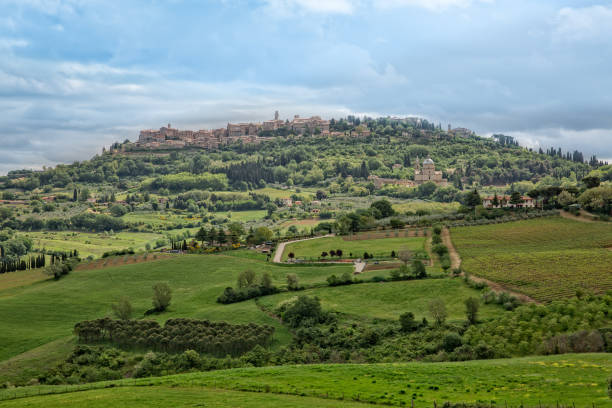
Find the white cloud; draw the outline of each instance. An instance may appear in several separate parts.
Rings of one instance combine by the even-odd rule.
[[[494,0],[373,0],[373,4],[378,7],[383,8],[412,7],[418,7],[427,9],[433,11],[443,11],[454,7],[465,8],[477,3],[490,3]]]
[[[554,33],[558,39],[572,41],[578,41],[592,39],[600,39],[604,41],[609,41],[612,34],[612,7],[599,5],[582,8],[572,8],[568,7],[560,9],[555,20],[555,28]]]
[[[10,50],[14,48],[21,47],[26,47],[30,44],[29,43],[28,41],[23,39],[7,38],[0,38],[0,50]]]
[[[356,3],[354,0],[267,0],[269,8],[278,14],[287,15],[291,15],[297,12],[305,12],[325,14],[351,14],[354,10]]]

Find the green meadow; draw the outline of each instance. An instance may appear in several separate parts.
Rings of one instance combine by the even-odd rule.
[[[125,406],[192,406],[267,406],[272,405],[297,407],[308,406],[353,406],[359,401],[361,406],[375,405],[431,407],[435,401],[439,406],[448,401],[500,406],[549,407],[559,404],[580,407],[612,407],[612,400],[608,399],[606,381],[612,369],[612,359],[607,354],[568,354],[564,355],[461,362],[372,364],[310,365],[235,369],[132,380],[132,379],[78,386],[44,386],[14,391],[13,395],[30,395],[93,388],[94,390],[20,399],[2,403],[7,407],[30,407]],[[12,395],[9,390],[0,393],[0,397]]]
[[[75,271],[58,281],[46,280],[28,285],[0,290],[0,319],[3,328],[0,332],[0,361],[4,360],[52,341],[72,335],[73,324],[83,320],[111,316],[111,305],[123,296],[129,297],[133,305],[135,318],[141,317],[151,306],[152,286],[158,282],[167,282],[173,291],[173,299],[169,311],[155,317],[161,321],[174,317],[186,317],[242,323],[254,322],[276,326],[275,346],[288,343],[290,339],[289,331],[277,321],[259,310],[253,300],[227,305],[216,303],[216,299],[227,286],[233,286],[239,273],[247,269],[253,269],[260,277],[263,272],[269,272],[276,285],[284,285],[287,273],[295,273],[303,284],[324,281],[327,276],[333,273],[338,274],[352,270],[352,266],[284,266],[247,258],[221,255],[184,255],[179,257],[103,269]]]
[[[389,257],[392,251],[397,252],[404,249],[408,249],[413,251],[424,250],[425,237],[394,237],[379,239],[351,240],[345,240],[341,237],[327,237],[297,242],[286,245],[282,259],[286,260],[290,252],[294,252],[295,258],[300,259],[319,258],[323,251],[327,252],[339,249],[343,250],[343,257],[350,257],[351,252],[354,258],[361,258],[365,252],[372,254],[376,257]]]
[[[45,249],[55,251],[70,251],[76,249],[81,257],[85,257],[90,256],[99,257],[105,252],[113,250],[125,249],[130,247],[136,250],[144,250],[147,243],[153,245],[157,239],[163,237],[159,234],[151,233],[127,232],[119,232],[112,234],[65,231],[58,232],[52,231],[41,231],[37,232],[28,232],[23,235],[32,239],[33,247],[39,249]]]
[[[430,292],[444,301],[448,312],[448,319],[459,323],[465,320],[465,308],[464,301],[470,297],[480,297],[480,292],[467,286],[459,279],[427,279],[423,280],[388,282],[366,283],[332,287],[324,287],[312,289],[297,293],[282,293],[261,298],[260,302],[269,307],[273,308],[283,301],[297,295],[303,295],[316,296],[321,300],[323,308],[359,317],[397,320],[400,314],[409,311],[414,313],[417,319],[425,318],[430,319],[428,304],[432,297],[423,295]],[[482,304],[480,310],[479,315],[482,320],[504,313],[503,309],[496,305],[486,305]]]

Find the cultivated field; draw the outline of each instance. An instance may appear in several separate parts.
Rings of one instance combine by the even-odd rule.
[[[601,293],[612,289],[612,238],[612,228],[609,224],[599,223],[586,223],[560,218],[544,218],[517,222],[451,229],[452,240],[462,259],[462,265],[465,270],[476,275],[498,282],[507,287],[526,294],[537,300],[550,301],[561,298],[574,296],[578,289],[588,292]]]
[[[450,321],[461,322],[465,320],[465,308],[464,301],[469,297],[479,297],[481,293],[468,287],[459,279],[427,279],[422,280],[375,283],[366,283],[343,286],[316,288],[297,293],[283,293],[265,297],[260,299],[261,303],[271,308],[275,308],[279,303],[294,296],[301,295],[317,296],[321,300],[323,308],[361,317],[397,320],[400,314],[410,311],[414,313],[417,320],[431,317],[428,311],[428,304],[432,297],[429,294],[433,293],[445,303]],[[503,309],[496,305],[488,305],[482,304],[480,310],[479,315],[482,320],[504,313]],[[370,274],[389,275],[382,272],[373,272]]]
[[[376,257],[389,257],[392,251],[397,252],[402,249],[407,248],[413,251],[423,250],[425,239],[422,237],[400,237],[396,238],[357,240],[349,241],[345,240],[341,237],[329,237],[293,243],[286,246],[282,259],[286,260],[290,252],[294,253],[296,258],[301,258],[306,259],[319,257],[323,251],[329,252],[331,250],[341,249],[345,258],[351,257],[352,252],[354,258],[361,258],[366,251]]]
[[[405,213],[409,211],[413,213],[420,211],[427,211],[433,213],[446,212],[450,213],[456,211],[460,206],[459,202],[446,203],[436,202],[417,200],[412,200],[410,201],[405,201],[401,203],[394,203],[392,208],[396,211],[400,213]]]
[[[558,403],[564,406],[589,407],[612,407],[612,402],[606,394],[606,381],[612,368],[612,360],[606,354],[567,354],[569,355],[461,362],[429,363],[311,365],[236,369],[133,380],[132,379],[76,386],[46,386],[14,391],[13,395],[35,395],[39,392],[64,392],[71,389],[97,388],[90,391],[27,398],[3,402],[5,407],[103,407],[111,405],[117,407],[208,406],[212,407],[233,406],[249,407],[266,406],[295,407],[339,407],[368,406],[368,402],[378,405],[411,406],[413,399],[415,407],[431,407],[435,401],[440,406],[446,401],[489,404],[496,406],[554,407]],[[0,391],[0,396],[10,396],[12,390]]]
[[[152,286],[158,282],[168,282],[173,292],[173,300],[168,312],[155,317],[161,321],[174,317],[188,317],[242,323],[252,322],[269,324],[276,327],[275,345],[286,344],[290,337],[288,330],[278,322],[259,310],[253,300],[229,305],[216,304],[216,299],[227,286],[234,286],[239,273],[247,269],[252,269],[260,276],[265,271],[269,272],[276,285],[284,285],[288,273],[296,273],[303,284],[321,282],[331,274],[339,275],[352,269],[351,265],[289,267],[238,257],[218,255],[184,255],[167,259],[102,269],[75,271],[58,281],[50,280],[29,285],[0,290],[0,321],[2,325],[0,332],[0,361],[27,351],[51,341],[70,336],[75,322],[111,315],[111,304],[123,296],[129,296],[134,307],[134,318],[140,318],[146,310],[151,308]]]

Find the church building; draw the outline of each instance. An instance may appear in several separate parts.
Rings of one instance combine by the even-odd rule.
[[[448,184],[447,179],[443,178],[443,175],[441,171],[436,171],[434,161],[429,157],[423,161],[422,168],[418,156],[415,163],[415,169],[414,178],[415,184],[419,185],[428,182],[432,182],[438,185],[442,185],[444,186]]]

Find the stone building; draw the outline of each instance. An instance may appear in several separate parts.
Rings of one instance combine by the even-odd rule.
[[[447,185],[448,183],[447,179],[443,178],[443,175],[441,171],[436,171],[434,161],[429,157],[423,161],[423,165],[421,166],[418,156],[415,163],[415,169],[414,178],[415,184],[419,185],[428,182],[432,182],[438,185]]]

